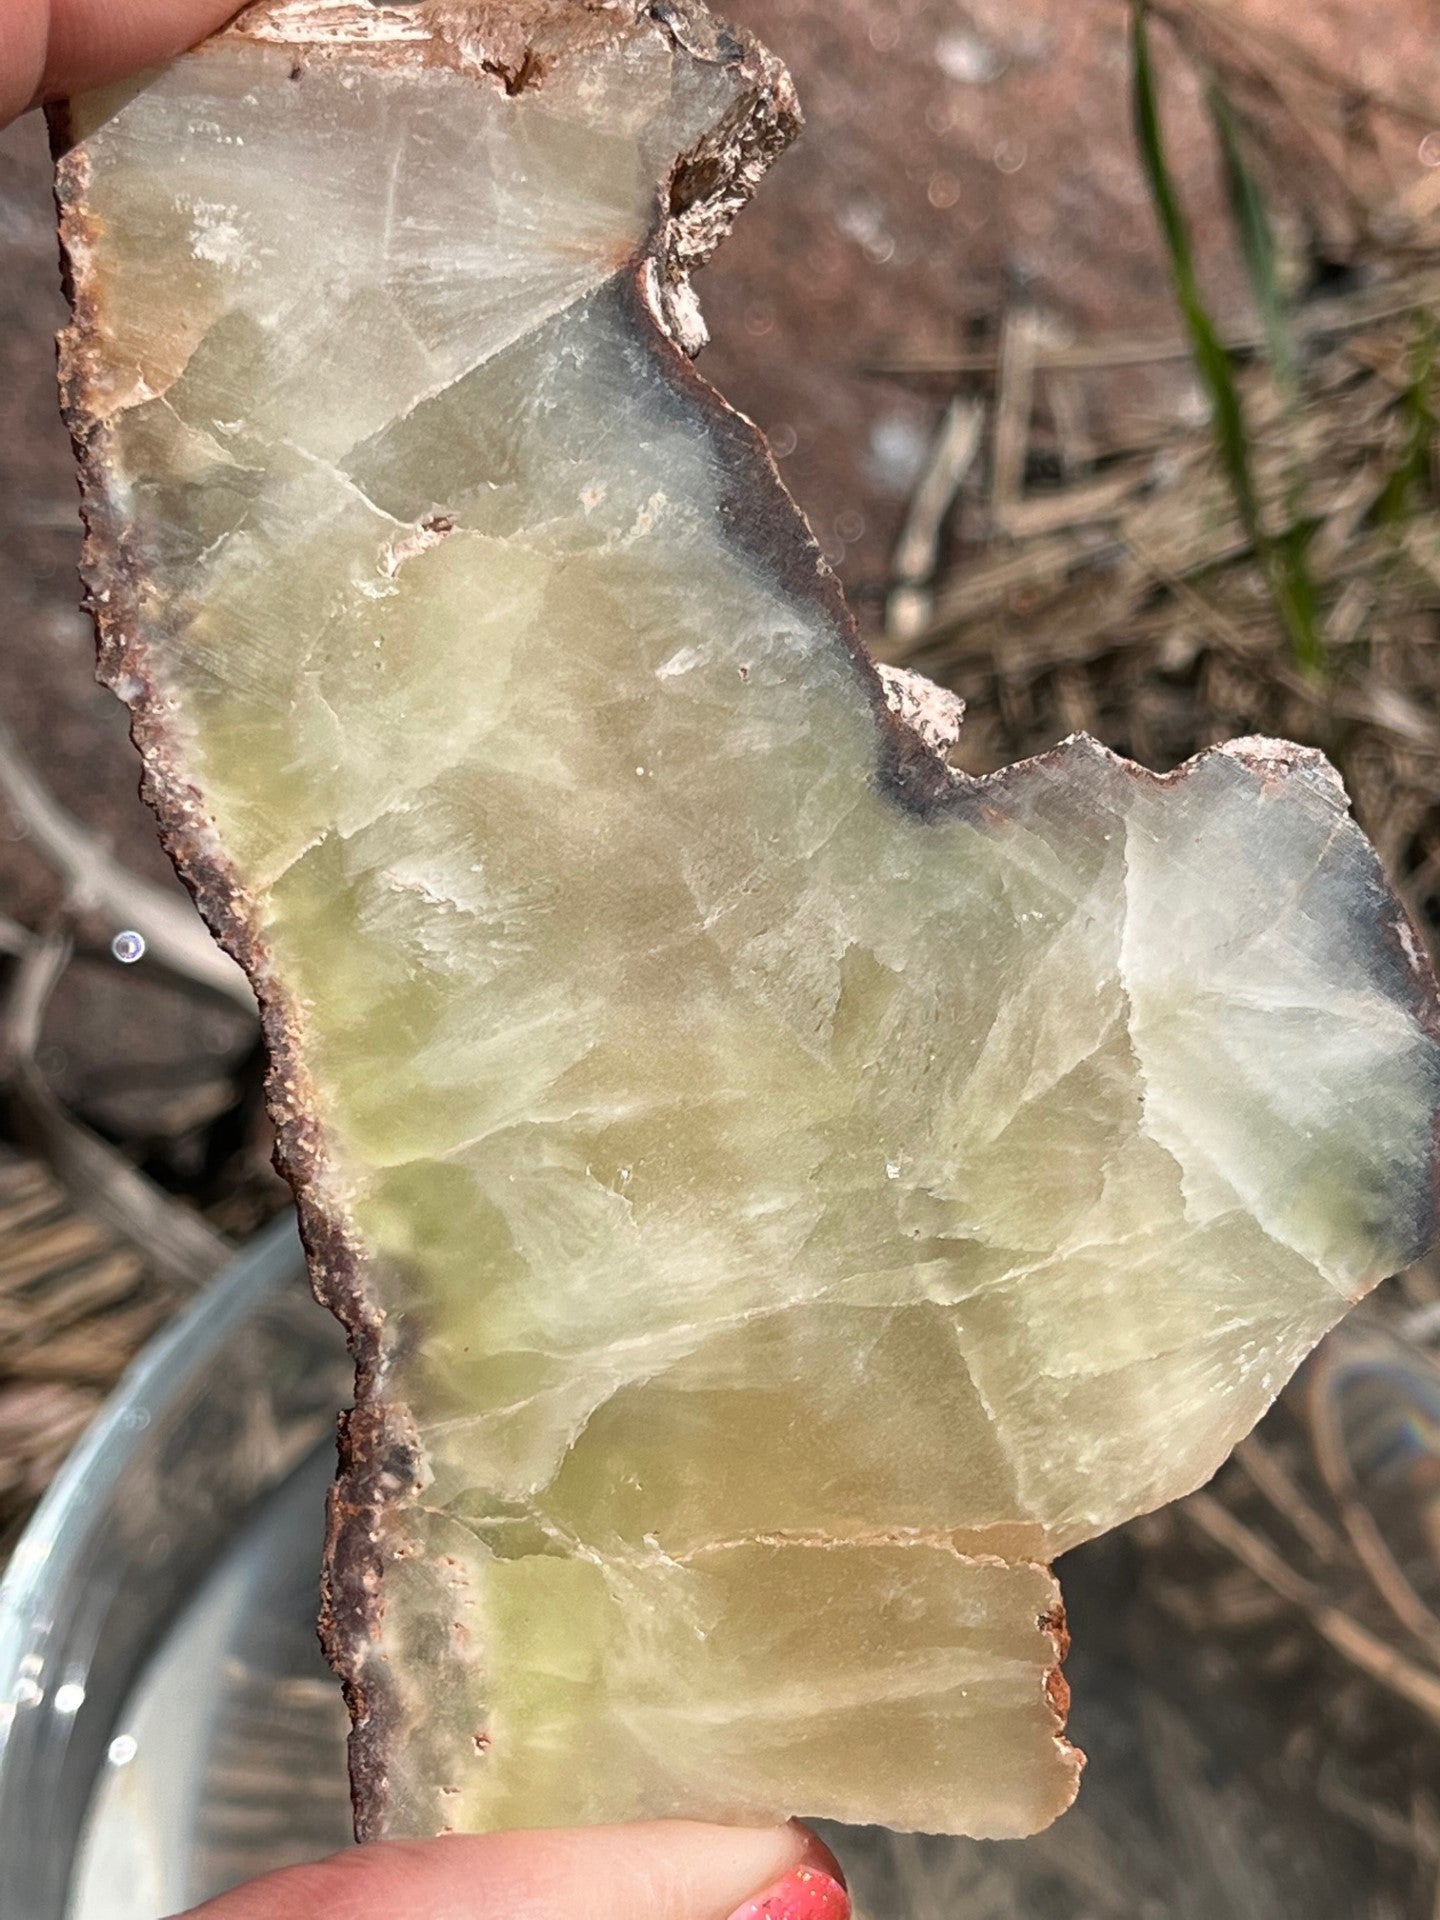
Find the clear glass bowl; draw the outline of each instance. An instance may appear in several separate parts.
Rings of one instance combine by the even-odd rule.
[[[143,1354],[44,1500],[0,1584],[0,1852],[5,1920],[147,1920],[182,1909],[266,1868],[331,1851],[349,1837],[343,1709],[313,1633],[325,1490],[333,1474],[335,1410],[350,1398],[350,1373],[338,1327],[310,1298],[293,1227],[270,1229]]]

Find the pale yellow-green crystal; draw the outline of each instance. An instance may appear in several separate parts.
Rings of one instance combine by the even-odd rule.
[[[184,774],[251,904],[316,1090],[330,1203],[368,1254],[392,1400],[408,1408],[423,1451],[423,1486],[396,1489],[383,1520],[383,1659],[394,1691],[385,1826],[395,1832],[672,1815],[758,1820],[795,1813],[1000,1835],[1035,1829],[1067,1803],[1076,1776],[1049,1698],[1051,1555],[1203,1480],[1347,1302],[1412,1254],[1425,1233],[1437,1062],[1399,922],[1332,775],[1315,757],[1219,753],[1160,783],[1086,742],[922,809],[895,797],[868,683],[813,586],[822,570],[744,427],[705,397],[647,308],[646,258],[671,164],[727,112],[736,82],[643,20],[510,95],[486,72],[400,62],[368,45],[303,50],[231,36],[78,113],[94,232],[71,246],[95,355],[86,405],[103,420],[108,540],[135,560],[148,655]]]

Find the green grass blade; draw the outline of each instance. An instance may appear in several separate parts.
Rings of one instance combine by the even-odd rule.
[[[1228,352],[1201,294],[1190,235],[1165,149],[1151,54],[1147,0],[1133,0],[1132,93],[1137,144],[1196,367],[1210,400],[1217,452],[1242,525],[1266,574],[1276,609],[1295,657],[1309,668],[1320,670],[1325,662],[1318,596],[1307,560],[1308,532],[1297,524],[1277,543],[1267,534],[1260,511],[1243,405]]]
[[[1308,551],[1312,528],[1296,522],[1271,547],[1269,564],[1273,592],[1296,659],[1306,667],[1322,672],[1328,664],[1323,637],[1320,597],[1309,562]]]
[[[1245,160],[1240,129],[1233,111],[1217,80],[1212,79],[1207,89],[1208,104],[1220,151],[1231,214],[1239,240],[1251,291],[1264,331],[1268,354],[1277,382],[1286,393],[1293,395],[1298,387],[1297,361],[1277,269],[1278,254],[1263,191]]]
[[[1137,0],[1133,17],[1133,94],[1137,141],[1194,360],[1210,400],[1218,451],[1247,534],[1258,546],[1264,539],[1253,481],[1242,405],[1228,354],[1201,295],[1188,228],[1165,153],[1150,47],[1147,9],[1143,0]]]
[[[1430,491],[1437,426],[1433,397],[1437,341],[1435,316],[1423,312],[1418,315],[1411,379],[1403,397],[1405,438],[1399,462],[1387,480],[1376,506],[1376,517],[1381,526],[1394,527],[1404,522]]]

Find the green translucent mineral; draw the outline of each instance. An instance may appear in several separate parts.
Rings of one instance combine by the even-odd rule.
[[[679,1815],[752,1822],[795,1813],[1000,1836],[1035,1830],[1069,1803],[1080,1763],[1063,1739],[1055,1555],[1207,1477],[1331,1322],[1427,1239],[1439,1062],[1429,977],[1326,762],[1272,742],[1242,742],[1157,779],[1082,738],[985,781],[946,768],[953,702],[869,664],[757,434],[691,370],[702,332],[687,279],[795,121],[784,73],[691,5],[575,0],[268,0],[204,47],[134,86],[72,103],[58,177],[76,306],[63,375],[86,478],[89,576],[108,681],[130,702],[168,844],[267,1007],[276,1112],[321,1291],[349,1322],[363,1366],[333,1525],[327,1634],[352,1699],[362,1829],[390,1833]]]

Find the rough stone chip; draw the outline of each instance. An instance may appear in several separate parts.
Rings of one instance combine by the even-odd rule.
[[[879,680],[758,436],[691,369],[703,333],[688,278],[797,123],[788,80],[769,57],[679,0],[268,0],[189,57],[60,115],[59,191],[76,318],[62,345],[65,400],[84,471],[88,580],[108,683],[128,702],[165,839],[218,935],[249,970],[266,1013],[282,1159],[297,1189],[316,1287],[350,1325],[360,1374],[332,1516],[326,1634],[352,1703],[359,1822],[365,1834],[681,1815],[751,1822],[794,1813],[1001,1836],[1037,1829],[1073,1797],[1053,1555],[1203,1481],[1343,1309],[1428,1239],[1439,1062],[1433,985],[1328,764],[1299,748],[1239,741],[1160,779],[1082,739],[983,781],[947,768],[959,708],[909,675]]]

